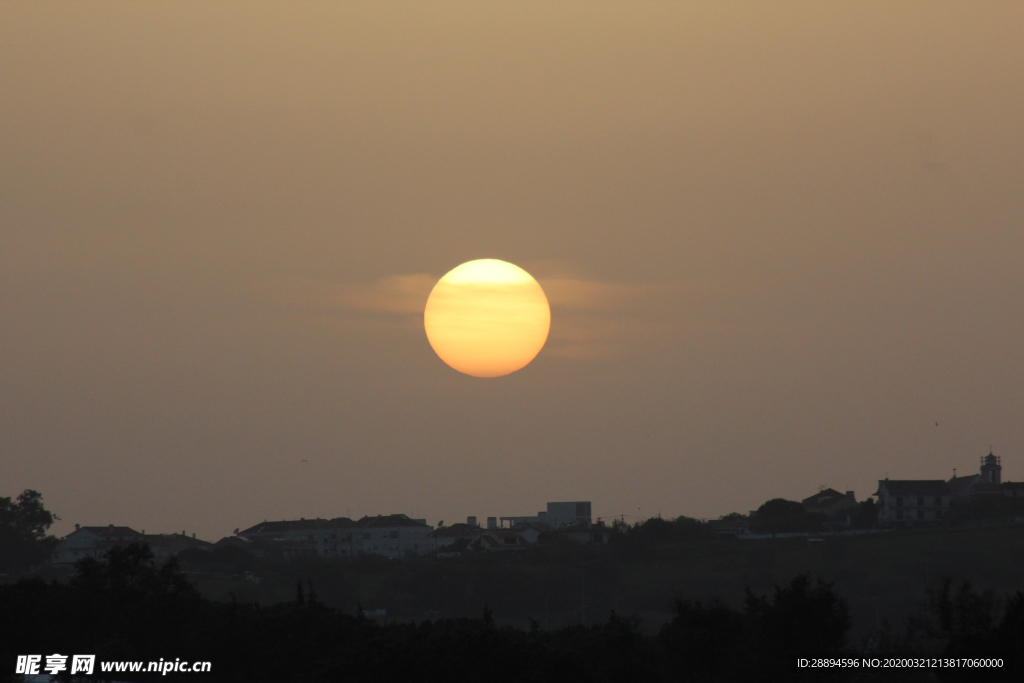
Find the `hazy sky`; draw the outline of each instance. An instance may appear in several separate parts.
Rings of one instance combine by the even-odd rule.
[[[267,519],[401,512],[451,524],[468,516],[533,514],[551,500],[592,500],[596,516],[713,516],[755,508],[770,497],[803,498],[826,486],[871,495],[879,478],[943,478],[975,470],[990,444],[1003,459],[1004,479],[1024,480],[1024,2],[390,3],[360,3],[0,3],[0,497],[34,487],[63,519],[53,531],[114,522],[152,533],[188,530],[210,540]],[[433,354],[422,329],[422,308],[437,277],[476,257],[505,259],[535,274],[553,303],[549,344],[526,370],[484,381],[455,373]]]

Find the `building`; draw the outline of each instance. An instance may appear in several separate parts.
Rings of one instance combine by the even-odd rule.
[[[432,533],[437,552],[447,552],[454,547],[460,549],[471,544],[480,537],[483,531],[475,522],[475,518],[469,517],[474,522],[465,524],[459,523],[447,527],[440,526]],[[463,543],[459,542],[464,539]]]
[[[1004,495],[1005,491],[1001,477],[1001,458],[993,455],[991,452],[987,455],[980,459],[980,471],[979,476],[980,480],[974,487],[973,496],[982,496],[991,495],[995,496]]]
[[[808,512],[816,512],[831,516],[841,513],[857,506],[857,502],[853,490],[842,493],[831,488],[826,488],[814,495],[804,499],[800,502]]]
[[[298,555],[312,555],[330,558],[367,554],[378,554],[388,557],[399,557],[409,554],[426,554],[434,551],[433,528],[421,519],[412,519],[403,514],[364,517],[357,521],[342,517],[332,519],[288,520],[261,523],[236,533],[238,537],[253,542],[253,552],[260,555],[290,557]]]
[[[410,554],[421,555],[434,552],[435,546],[432,534],[434,528],[421,519],[412,519],[403,514],[394,514],[386,516],[365,517],[356,522],[360,541],[356,551],[365,554],[378,554],[390,558],[400,557]]]
[[[947,481],[931,480],[880,480],[877,494],[880,508],[879,522],[897,525],[908,525],[939,520],[946,516],[952,499],[966,501],[991,496],[1015,498],[1024,496],[1024,482],[1002,482],[1001,458],[990,452],[987,456],[980,457],[979,473],[962,476],[954,476]]]
[[[547,525],[547,511],[540,511],[534,516],[504,516],[499,518],[500,522],[500,528],[506,528],[506,523],[508,528],[513,528],[518,526],[531,525]]]
[[[511,552],[524,551],[539,538],[539,533],[532,529],[489,529],[482,532],[479,538],[479,544],[474,543],[474,547],[479,547],[480,550],[494,552]]]
[[[134,542],[144,543],[149,546],[157,562],[162,562],[186,549],[195,548],[210,548],[213,544],[196,538],[194,533],[190,538],[184,531],[180,534],[146,534],[124,526],[109,525],[105,527],[95,526],[82,527],[76,524],[76,530],[65,537],[58,543],[51,561],[55,565],[70,565],[86,557],[100,558],[112,548]]]
[[[996,456],[990,451],[988,455],[982,458],[980,462],[980,470],[981,484],[998,485],[1001,483],[1001,458]]]
[[[1002,482],[1001,485],[1004,497],[1017,498],[1024,498],[1024,482]]]
[[[958,476],[954,476],[947,481],[949,487],[954,498],[959,499],[969,498],[973,496],[975,487],[981,482],[981,474],[973,474],[975,475]]]
[[[717,539],[742,538],[751,534],[749,518],[736,513],[713,520],[708,520],[708,525],[715,533]]]
[[[82,527],[76,523],[75,531],[69,534],[60,541],[55,549],[51,562],[56,565],[70,565],[86,557],[100,558],[109,550],[114,547],[142,540],[143,534],[128,527],[111,525],[105,526],[90,526]]]
[[[878,489],[874,495],[878,497],[880,523],[901,526],[917,525],[924,523],[933,523],[941,519],[947,514],[953,494],[948,483],[942,480],[886,480],[879,480]]]
[[[978,474],[956,477],[954,471],[954,477],[947,481],[955,498],[969,498],[981,495],[1005,495],[1006,491],[1005,485],[1012,482],[1001,482],[1001,458],[995,455],[990,451],[988,455],[980,458],[980,466]]]
[[[281,557],[286,558],[301,555],[313,555],[323,557],[341,557],[357,554],[359,544],[357,524],[346,516],[332,519],[325,519],[265,521],[242,531],[236,531],[237,536],[254,543],[253,552],[259,556]]]
[[[484,529],[475,524],[475,517],[469,517],[467,524],[455,524],[449,527],[440,526],[432,534],[439,555],[456,555],[467,549],[475,549],[489,551],[506,551],[523,550],[537,542],[545,526],[536,523],[530,524],[519,523],[515,527],[493,526]]]
[[[550,527],[555,529],[582,524],[589,526],[591,522],[591,504],[588,500],[578,502],[551,502],[547,503],[545,523]]]
[[[210,550],[214,547],[212,543],[196,538],[194,533],[189,537],[184,531],[180,533],[142,535],[141,542],[147,544],[158,562],[163,562],[172,557],[177,555],[183,551],[193,549]]]
[[[587,500],[577,502],[548,502],[546,511],[539,511],[535,516],[512,516],[500,517],[500,523],[498,528],[514,528],[522,526],[537,525],[555,529],[568,526],[591,523],[591,503]],[[490,529],[490,521],[495,518],[488,518]]]

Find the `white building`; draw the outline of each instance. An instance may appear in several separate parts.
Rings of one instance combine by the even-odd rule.
[[[422,555],[434,552],[435,544],[432,534],[434,528],[421,519],[412,519],[402,513],[384,516],[364,517],[357,522],[359,538],[358,552],[365,554],[379,554],[389,558],[402,557],[408,554]]]
[[[412,519],[402,513],[384,516],[366,517],[356,521],[347,518],[296,520],[265,522],[235,533],[240,538],[254,542],[254,552],[273,553],[288,557],[305,554],[323,557],[344,557],[362,554],[378,554],[388,557],[400,557],[410,554],[425,554],[434,552],[433,528],[421,519]]]
[[[195,538],[195,533],[190,537],[183,532],[179,534],[144,534],[127,527],[111,525],[104,527],[83,527],[76,524],[76,530],[62,539],[56,548],[51,562],[56,565],[70,565],[85,557],[93,557],[99,559],[113,547],[139,542],[148,545],[156,561],[162,562],[186,549],[195,548],[208,548],[212,544]]]
[[[540,511],[534,516],[509,516],[500,518],[500,526],[505,529],[506,523],[510,529],[518,526],[539,524],[554,529],[581,524],[586,525],[591,525],[591,503],[587,501],[578,501],[576,502],[548,502],[546,511]]]
[[[941,480],[886,480],[879,480],[878,490],[874,495],[878,496],[879,522],[900,526],[913,525],[938,521],[948,514],[952,494],[948,482]]]
[[[301,555],[315,555],[323,557],[340,557],[358,554],[358,527],[350,518],[340,517],[332,519],[309,519],[273,521],[265,521],[242,531],[235,531],[238,537],[255,543],[258,549],[253,549],[258,554],[276,554],[286,557]]]
[[[572,526],[580,524],[591,525],[591,503],[587,500],[577,502],[547,502],[546,524],[555,529],[567,526]]]
[[[82,527],[76,523],[75,530],[69,534],[60,541],[55,549],[51,562],[56,565],[70,565],[86,557],[93,557],[98,559],[113,547],[143,540],[143,534],[128,527],[111,525],[105,526],[92,526]]]

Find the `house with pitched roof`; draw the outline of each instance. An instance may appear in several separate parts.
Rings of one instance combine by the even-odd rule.
[[[948,512],[953,494],[947,482],[942,480],[895,480],[885,479],[879,481],[878,489],[874,495],[878,497],[879,523],[900,526],[906,526],[933,523],[943,518]]]
[[[877,493],[880,509],[879,522],[900,526],[912,525],[937,521],[946,516],[953,501],[966,502],[995,498],[1013,498],[1024,497],[1024,482],[1002,482],[1001,458],[990,451],[988,455],[980,457],[979,473],[962,476],[954,476],[947,481],[935,480],[880,480]]]
[[[403,514],[392,514],[373,517],[364,517],[356,522],[359,536],[358,552],[366,554],[378,554],[390,558],[402,557],[408,554],[422,555],[434,552],[435,546],[432,526],[422,519],[413,519]]]
[[[112,548],[143,539],[143,534],[129,527],[112,525],[104,526],[82,526],[75,524],[75,531],[70,533],[60,541],[55,549],[50,563],[57,565],[70,565],[86,557],[99,558]]]
[[[184,531],[179,534],[146,534],[124,526],[81,526],[76,524],[76,529],[61,540],[55,549],[51,562],[55,565],[70,565],[86,557],[100,558],[112,548],[135,542],[143,543],[149,546],[158,562],[164,561],[186,549],[193,548],[209,548],[212,544],[196,538],[194,533],[190,538]]]
[[[244,530],[236,532],[237,537],[252,542],[251,551],[260,556],[289,558],[301,555],[313,555],[323,557],[342,557],[358,554],[358,525],[346,516],[330,519],[310,519],[271,521],[265,521]]]
[[[434,539],[435,547],[438,552],[446,552],[453,548],[465,547],[477,540],[484,532],[478,524],[458,523],[444,527],[442,522],[432,533]]]
[[[237,537],[252,542],[252,552],[266,556],[293,557],[299,555],[312,555],[329,558],[368,554],[379,554],[390,558],[413,554],[426,554],[434,551],[433,527],[421,519],[412,519],[403,514],[367,516],[355,521],[345,517],[325,519],[266,521],[236,533]]]
[[[847,491],[843,493],[831,488],[825,488],[816,494],[802,500],[801,503],[808,512],[818,512],[830,516],[835,515],[849,509],[857,507],[857,502],[853,491]]]
[[[198,539],[194,533],[190,536],[183,531],[179,533],[159,534],[143,534],[140,540],[149,546],[157,562],[163,562],[187,549],[196,549],[211,550],[214,546],[210,542]]]

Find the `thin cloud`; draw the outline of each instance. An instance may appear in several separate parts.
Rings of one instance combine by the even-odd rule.
[[[427,274],[417,274],[401,275],[384,278],[374,283],[350,285],[338,285],[335,294],[338,305],[347,310],[375,313],[421,316],[430,293],[439,278]]]
[[[565,358],[584,359],[608,357],[626,343],[652,334],[661,326],[654,314],[654,301],[663,298],[672,287],[666,285],[605,282],[577,277],[538,277],[552,308],[552,327],[544,353]],[[302,309],[314,314],[331,316],[360,329],[381,333],[422,328],[422,316],[428,297],[439,276],[423,273],[414,273],[381,278],[375,282],[346,284],[309,281],[265,283],[264,288],[280,303],[291,310]]]
[[[259,284],[258,289],[287,310],[297,310],[320,316],[328,316],[352,323],[358,323],[361,328],[382,330],[422,325],[422,313],[431,290],[437,278],[428,274],[419,273],[387,277],[371,283],[333,283],[308,280],[294,281],[266,281]]]
[[[552,327],[546,351],[552,355],[568,358],[585,359],[611,356],[624,344],[651,333],[658,326],[646,313],[652,299],[661,297],[666,289],[664,285],[603,282],[576,278],[551,278],[540,281],[549,299],[552,309]]]

